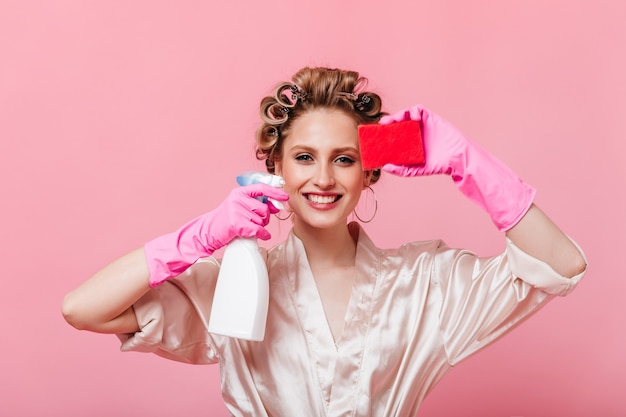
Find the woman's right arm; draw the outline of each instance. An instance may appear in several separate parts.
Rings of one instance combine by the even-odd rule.
[[[139,330],[136,318],[131,306],[146,293],[150,290],[149,279],[149,273],[143,247],[127,254],[112,262],[65,296],[62,309],[63,316],[68,323],[79,330],[88,330],[93,332],[118,334],[125,333],[133,333]]]
[[[209,256],[216,250],[227,244],[236,237],[252,237],[266,240],[270,238],[270,234],[264,227],[268,224],[270,213],[276,213],[279,209],[256,198],[264,196],[279,201],[286,201],[289,197],[284,191],[266,184],[259,183],[236,188],[229,195],[217,208],[189,222],[178,230],[155,239],[111,263],[77,288],[66,295],[63,304],[63,314],[68,323],[78,329],[102,333],[133,333],[140,330],[132,306],[137,301],[153,287],[160,285],[165,281],[179,275],[201,258]]]

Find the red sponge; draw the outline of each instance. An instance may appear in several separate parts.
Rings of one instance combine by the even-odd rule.
[[[419,122],[410,120],[385,125],[375,124],[359,125],[358,130],[361,159],[364,170],[370,170],[375,168],[379,168],[388,163],[392,163],[398,165],[416,165],[424,163],[424,154],[420,126]]]

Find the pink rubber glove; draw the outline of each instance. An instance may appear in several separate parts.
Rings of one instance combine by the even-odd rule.
[[[216,209],[198,217],[185,225],[175,232],[164,235],[146,243],[144,247],[150,275],[150,286],[155,287],[170,278],[179,275],[200,258],[208,256],[237,237],[256,238],[267,240],[272,236],[264,227],[269,223],[270,215],[279,211],[270,201],[264,203],[255,197],[267,197],[279,201],[287,201],[288,196],[283,190],[264,184],[260,183],[233,189],[228,196]]]
[[[447,121],[424,108],[417,105],[392,115],[382,117],[380,124],[387,124],[411,119],[420,122],[425,156],[425,164],[404,166],[388,164],[383,167],[384,171],[403,176],[419,176],[437,174],[449,174],[460,191],[486,211],[500,231],[505,231],[517,224],[528,210],[533,202],[535,190],[520,179],[508,168],[483,149],[473,143]]]

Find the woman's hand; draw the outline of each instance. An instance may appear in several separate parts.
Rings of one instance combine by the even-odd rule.
[[[421,133],[425,157],[425,163],[418,165],[400,165],[388,164],[384,166],[384,171],[406,177],[439,174],[454,175],[454,166],[459,164],[454,161],[463,156],[468,140],[456,128],[442,118],[418,105],[416,105],[391,115],[383,116],[379,124],[389,124],[409,120],[420,121]]]
[[[150,286],[154,287],[168,279],[181,273],[200,258],[208,256],[237,237],[252,238],[267,240],[272,236],[264,227],[269,223],[270,215],[279,211],[269,200],[265,203],[256,198],[265,197],[278,201],[287,201],[289,195],[280,189],[261,183],[233,189],[227,198],[215,209],[191,221],[175,232],[159,237],[145,244],[144,248],[150,273]]]
[[[417,176],[439,174],[449,174],[456,185],[463,194],[487,211],[500,231],[506,231],[515,225],[529,209],[533,201],[535,190],[524,182],[503,164],[487,152],[469,140],[451,124],[439,116],[418,105],[407,109],[381,119],[380,124],[387,124],[407,120],[420,121],[425,160],[424,164],[403,166],[388,164],[383,167],[384,171],[403,176]]]

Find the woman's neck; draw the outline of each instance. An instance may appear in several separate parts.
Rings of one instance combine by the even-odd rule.
[[[305,248],[307,255],[310,264],[343,266],[354,265],[356,253],[356,239],[351,234],[347,224],[327,229],[310,228],[303,225],[296,224],[294,227],[294,233],[302,242]]]

